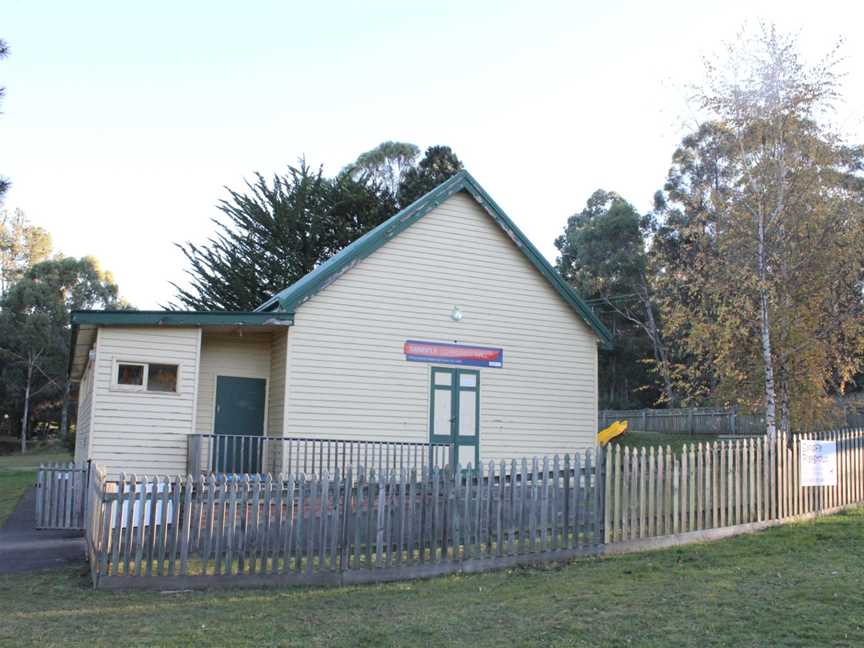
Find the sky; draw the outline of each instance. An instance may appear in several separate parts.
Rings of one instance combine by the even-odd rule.
[[[218,200],[256,173],[282,173],[302,156],[331,174],[386,139],[452,147],[467,168],[551,262],[555,259],[554,239],[597,188],[617,191],[641,210],[649,210],[654,192],[661,188],[676,144],[698,121],[688,100],[691,85],[700,81],[704,58],[712,59],[743,25],[765,20],[799,36],[803,54],[814,62],[844,36],[846,98],[835,115],[839,126],[859,143],[864,137],[864,40],[859,37],[864,4],[850,1],[598,2],[417,1],[317,2],[63,2],[0,0],[0,36],[10,46],[10,56],[0,63],[0,86],[7,87],[0,117],[0,174],[13,181],[2,208],[22,208],[32,222],[50,231],[56,250],[70,256],[94,255],[114,275],[123,297],[142,310],[167,304],[175,294],[170,282],[184,282],[185,260],[174,242],[203,242],[213,232]]]

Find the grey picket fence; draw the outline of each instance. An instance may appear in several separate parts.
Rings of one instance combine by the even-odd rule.
[[[317,583],[347,583],[405,579],[462,571],[478,571],[600,552],[603,539],[603,472],[602,449],[562,457],[495,463],[473,468],[383,471],[348,468],[346,474],[312,476],[200,475],[182,478],[122,476],[115,482],[105,480],[100,470],[92,482],[88,536],[94,585],[109,588],[162,588]]]
[[[283,474],[321,474],[326,471],[332,476],[337,473],[344,480],[348,468],[360,465],[378,471],[420,469],[430,463],[436,467],[442,468],[448,465],[451,445],[445,444],[404,441],[383,441],[350,439],[201,434],[193,434],[187,436],[187,473],[192,474],[213,472],[218,473]]]
[[[37,529],[71,529],[80,530],[84,528],[85,520],[85,495],[87,488],[89,469],[89,463],[56,463],[40,465],[37,473],[35,511],[35,525]]]
[[[175,478],[124,476],[112,481],[95,465],[91,473],[87,510],[87,541],[94,584],[99,587],[162,589],[220,586],[264,586],[274,584],[340,584],[409,579],[461,571],[468,572],[566,559],[582,555],[623,552],[717,538],[833,512],[864,503],[864,430],[842,430],[771,441],[766,437],[691,444],[674,453],[669,447],[596,449],[561,457],[495,463],[452,471],[435,467],[380,472],[349,467],[345,473],[294,476],[201,474]],[[837,443],[836,486],[803,486],[800,471],[801,440],[817,438]]]
[[[773,443],[766,437],[686,445],[681,453],[673,453],[669,447],[631,448],[614,447],[606,455],[605,485],[604,540],[606,544],[633,542],[651,538],[742,527],[754,528],[808,515],[829,512],[864,502],[864,429],[826,432],[816,435],[794,435],[790,442],[782,437]],[[805,439],[835,440],[837,451],[837,480],[835,486],[802,486],[800,471],[800,442]]]
[[[739,436],[762,435],[765,431],[764,416],[751,414],[741,413],[734,409],[702,408],[680,409],[605,410],[599,411],[598,422],[601,430],[616,421],[627,421],[629,430],[641,432],[650,432],[695,435],[720,435]]]

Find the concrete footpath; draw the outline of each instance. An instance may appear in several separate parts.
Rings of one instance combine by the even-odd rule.
[[[85,565],[85,553],[83,535],[82,531],[58,530],[36,530],[34,525],[35,521],[35,488],[30,488],[19,501],[17,507],[0,530],[0,574],[20,573],[62,567],[70,565]]]

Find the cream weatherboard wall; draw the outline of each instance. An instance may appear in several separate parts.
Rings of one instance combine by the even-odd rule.
[[[457,193],[356,265],[297,309],[288,344],[286,435],[424,441],[428,440],[430,364],[405,361],[402,347],[406,338],[494,346],[504,348],[504,368],[481,369],[480,456],[485,460],[565,452],[594,445],[596,432],[597,374],[597,342],[595,336],[478,203],[465,193]],[[458,305],[465,316],[461,322],[451,321],[453,305]]]
[[[287,359],[287,346],[289,329],[281,331],[275,331],[272,335],[270,350],[270,367],[268,391],[267,435],[277,437],[284,436],[284,406],[285,402]]]
[[[267,436],[276,437],[284,437],[286,392],[287,386],[287,348],[290,329],[276,331],[272,334],[270,376],[268,387]],[[284,454],[282,444],[268,444],[265,448],[266,455],[264,462],[270,472],[278,474],[284,470],[283,460]]]
[[[210,333],[204,332],[202,341],[196,428],[196,432],[204,434],[212,434],[215,412],[216,379],[218,375],[251,378],[260,378],[268,381],[268,393],[271,370],[271,336],[269,332],[258,333],[244,332],[242,336],[237,333]]]
[[[75,439],[74,460],[78,463],[86,461],[89,455],[90,436],[94,389],[93,370],[93,363],[87,362],[79,387],[78,405],[75,432]]]
[[[99,330],[96,345],[96,358],[94,364],[94,405],[90,420],[90,457],[114,476],[120,472],[146,474],[178,474],[186,471],[187,435],[194,429],[196,381],[198,366],[201,330],[196,328],[104,327]],[[115,364],[119,361],[179,364],[177,393],[119,390],[113,383]]]

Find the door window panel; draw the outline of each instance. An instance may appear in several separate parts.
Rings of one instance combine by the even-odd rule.
[[[443,371],[433,371],[434,379],[434,385],[444,387],[452,387],[452,373]]]
[[[476,392],[463,392],[460,394],[459,411],[459,435],[462,437],[475,437],[477,433],[476,424],[477,407],[476,406]]]
[[[474,466],[476,457],[475,452],[475,445],[460,445],[458,448],[458,454],[457,461],[460,466],[464,468],[470,464]]]
[[[434,400],[434,425],[433,434],[447,436],[451,435],[451,421],[452,415],[451,398],[451,394],[450,390],[441,390],[439,389],[435,391]]]
[[[477,388],[477,375],[472,373],[460,373],[460,386],[468,388]]]

